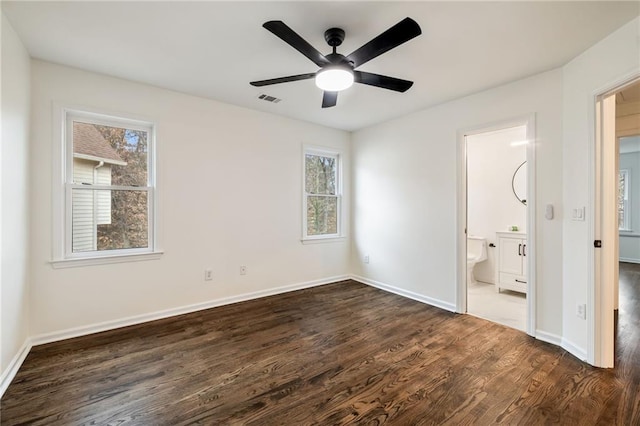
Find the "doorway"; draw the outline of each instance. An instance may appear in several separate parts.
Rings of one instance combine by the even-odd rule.
[[[592,324],[594,344],[594,364],[603,367],[613,367],[617,358],[625,347],[616,344],[616,340],[638,313],[629,311],[626,307],[633,306],[633,299],[639,297],[630,286],[630,276],[640,262],[640,78],[636,78],[598,97],[596,104],[596,181],[594,233],[597,241],[602,241],[601,246],[594,253],[595,268],[594,281],[594,319]]]
[[[533,334],[535,327],[534,315],[535,239],[535,222],[533,218],[535,199],[534,116],[530,116],[465,131],[459,133],[458,168],[459,185],[458,190],[458,276],[457,311],[476,316]]]

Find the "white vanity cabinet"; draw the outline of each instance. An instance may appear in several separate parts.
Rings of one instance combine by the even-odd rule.
[[[496,292],[505,289],[525,293],[527,292],[527,239],[525,233],[513,232],[498,232],[496,240],[498,244],[498,253],[496,265]]]

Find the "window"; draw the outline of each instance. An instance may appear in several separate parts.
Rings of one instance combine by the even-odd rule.
[[[155,184],[154,173],[154,128],[151,123],[84,112],[64,110],[63,190],[59,191],[62,197],[63,223],[62,242],[57,242],[60,248],[55,260],[110,258],[151,253],[155,252],[154,217]]]
[[[306,148],[304,152],[304,173],[303,240],[334,238],[341,236],[341,171],[340,156],[338,152],[310,148]]]
[[[619,230],[631,231],[629,204],[629,170],[620,170],[619,175],[618,200],[618,218]]]

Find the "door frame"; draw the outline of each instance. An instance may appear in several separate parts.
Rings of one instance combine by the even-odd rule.
[[[535,152],[536,138],[535,113],[462,129],[457,132],[457,176],[456,259],[456,312],[464,314],[467,312],[467,284],[466,280],[467,268],[467,241],[466,237],[467,219],[467,164],[466,137],[477,134],[490,132],[512,127],[526,126],[526,137],[529,142],[526,149],[527,171],[527,244],[529,251],[527,258],[527,334],[535,337],[536,323],[536,193],[536,173]]]
[[[590,244],[588,256],[587,319],[587,362],[592,365],[604,368],[614,368],[615,351],[614,344],[614,311],[616,307],[615,284],[612,279],[606,279],[612,270],[618,267],[618,261]],[[611,82],[594,92],[590,98],[589,112],[589,123],[591,140],[589,144],[589,180],[591,188],[589,192],[591,209],[591,222],[588,227],[589,237],[588,241],[603,240],[602,245],[619,246],[619,235],[614,232],[613,241],[608,241],[603,231],[612,226],[610,222],[617,219],[614,214],[605,214],[605,205],[602,200],[606,190],[603,186],[601,171],[605,166],[602,162],[604,146],[602,125],[604,112],[601,106],[604,99],[623,88],[640,80],[640,70],[635,70]],[[613,170],[617,167],[617,160]],[[612,165],[606,165],[611,169]]]

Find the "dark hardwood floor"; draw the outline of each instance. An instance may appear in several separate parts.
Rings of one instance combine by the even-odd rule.
[[[305,425],[309,424],[478,425],[503,424],[640,425],[640,267],[635,265],[621,273],[624,290],[619,320],[617,367],[609,371],[590,367],[559,348],[536,340],[518,331],[471,316],[454,314],[351,281],[343,282],[232,305],[135,326],[35,347],[1,400],[1,425],[171,425],[204,424]]]

